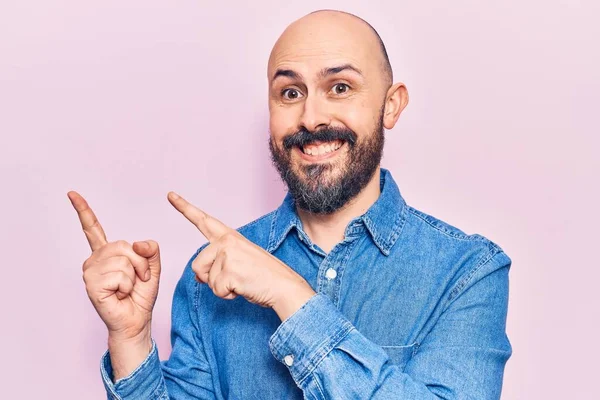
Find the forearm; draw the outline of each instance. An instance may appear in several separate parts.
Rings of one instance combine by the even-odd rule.
[[[361,398],[384,399],[396,397],[422,399],[470,399],[474,398],[497,399],[500,392],[504,365],[510,354],[510,348],[495,347],[473,341],[468,346],[453,346],[451,337],[444,340],[449,344],[424,343],[407,364],[395,365],[383,348],[366,338],[339,312],[326,296],[318,294],[279,327],[270,340],[271,351],[276,358],[287,366],[296,384],[303,390],[306,397],[312,399],[347,398]],[[456,335],[469,336],[465,331]]]
[[[101,367],[101,373],[104,385],[107,392],[107,399],[112,400],[146,399],[152,400],[173,398],[167,393],[167,387],[155,343],[151,341],[152,344],[150,352],[142,362],[134,368],[130,374],[115,381],[111,378],[116,375],[114,374],[109,351],[106,352],[102,358]]]
[[[288,283],[289,289],[283,291],[283,293],[279,296],[278,301],[274,303],[272,307],[282,322],[288,318],[301,308],[309,300],[313,297],[316,293],[304,279],[298,279]]]
[[[287,365],[294,380],[307,398],[322,400],[332,398],[377,398],[382,399],[393,398],[399,393],[405,394],[407,398],[438,399],[424,385],[415,382],[397,367],[391,364],[383,349],[365,338],[335,308],[324,295],[316,295],[276,331],[270,343],[273,355]]]
[[[124,339],[109,334],[108,347],[113,372],[112,381],[115,382],[131,374],[148,356],[152,348],[151,331],[149,327],[135,337]]]

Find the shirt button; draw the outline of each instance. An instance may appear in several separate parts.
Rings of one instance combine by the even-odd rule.
[[[337,271],[335,269],[329,268],[326,272],[325,277],[330,280],[335,279],[337,275]]]
[[[284,358],[284,363],[289,367],[291,367],[293,364],[294,360],[293,355],[286,355]]]

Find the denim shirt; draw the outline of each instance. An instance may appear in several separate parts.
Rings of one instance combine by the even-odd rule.
[[[208,286],[195,281],[191,263],[203,247],[197,251],[187,265],[175,289],[172,309],[171,354],[168,360],[160,361],[154,340],[149,356],[134,372],[114,383],[108,350],[101,360],[101,373],[109,399],[484,399],[499,399],[501,391],[504,367],[512,351],[505,329],[508,300],[508,276],[511,260],[498,245],[478,234],[469,234],[407,205],[389,171],[381,169],[381,195],[367,212],[349,223],[343,240],[327,254],[313,243],[303,229],[289,193],[278,209],[239,229],[244,236],[281,260],[303,276],[317,293],[295,313],[282,322],[273,310],[250,303],[240,296],[233,300],[217,298]]]

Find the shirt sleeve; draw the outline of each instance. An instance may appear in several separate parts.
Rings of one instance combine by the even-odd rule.
[[[317,294],[295,313],[283,322],[271,337],[269,343],[272,354],[289,368],[290,374],[307,399],[357,398],[370,399],[500,399],[504,367],[513,350],[505,332],[508,299],[508,272],[512,260],[501,251],[487,257],[482,263],[465,275],[449,294],[445,308],[434,327],[417,346],[417,350],[405,366],[394,365],[383,348],[369,340],[357,330],[325,295]]]
[[[191,268],[191,263],[202,249],[201,247],[194,255],[187,265],[182,276],[178,282],[173,296],[171,338],[172,351],[168,360],[160,361],[156,345],[153,339],[150,353],[140,366],[129,375],[113,383],[112,378],[112,368],[108,350],[103,356],[101,362],[101,373],[108,400],[146,399],[150,400],[177,399],[215,399],[211,370],[205,355],[197,317],[198,284],[194,278],[194,273]]]

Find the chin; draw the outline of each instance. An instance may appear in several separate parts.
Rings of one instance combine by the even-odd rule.
[[[343,169],[339,162],[329,162],[309,163],[301,162],[295,172],[305,183],[317,185],[326,185],[331,184],[338,180],[342,175]]]

